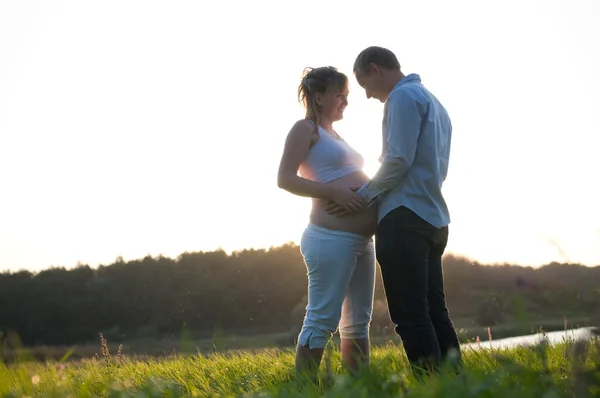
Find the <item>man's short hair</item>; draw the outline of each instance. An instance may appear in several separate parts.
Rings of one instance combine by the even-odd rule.
[[[381,67],[388,69],[400,69],[400,64],[394,53],[388,49],[377,46],[372,46],[363,50],[357,57],[354,64],[353,71],[355,73],[359,72],[363,73],[367,73],[369,64],[373,63]]]

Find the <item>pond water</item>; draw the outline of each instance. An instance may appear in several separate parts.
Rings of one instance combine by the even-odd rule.
[[[534,345],[542,341],[543,337],[543,333],[536,333],[538,334],[527,335],[500,339],[489,341],[480,341],[480,343],[470,343],[465,345],[465,347],[480,348],[513,348],[522,345]],[[595,335],[592,331],[594,327],[582,328],[551,332],[547,332],[545,335],[550,344],[559,343],[563,342],[565,340],[577,340],[582,339],[589,340]]]

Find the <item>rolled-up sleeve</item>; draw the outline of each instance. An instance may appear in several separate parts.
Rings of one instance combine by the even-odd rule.
[[[385,122],[387,131],[386,150],[381,166],[373,178],[362,186],[356,193],[370,205],[379,196],[388,192],[398,184],[410,168],[414,160],[419,136],[422,117],[418,101],[402,89],[390,94],[386,102],[386,109]]]

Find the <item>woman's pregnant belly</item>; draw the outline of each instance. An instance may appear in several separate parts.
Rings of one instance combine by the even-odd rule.
[[[370,236],[375,233],[377,225],[377,205],[374,204],[358,213],[341,217],[331,215],[325,211],[325,200],[313,198],[312,202],[313,204],[310,219],[311,223],[318,225],[325,228],[355,233],[363,235]],[[359,186],[368,181],[368,177],[362,172],[356,172],[327,183],[329,184],[343,186]]]

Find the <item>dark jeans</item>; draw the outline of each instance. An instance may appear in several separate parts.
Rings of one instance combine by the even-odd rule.
[[[401,338],[409,361],[415,368],[425,368],[430,371],[437,371],[441,362],[445,359],[450,351],[454,350],[460,361],[460,350],[458,338],[446,307],[442,266],[442,256],[448,240],[448,227],[436,228],[405,207],[399,207],[386,215],[379,224],[376,235],[376,256],[380,265],[391,319],[396,325],[396,332]]]

